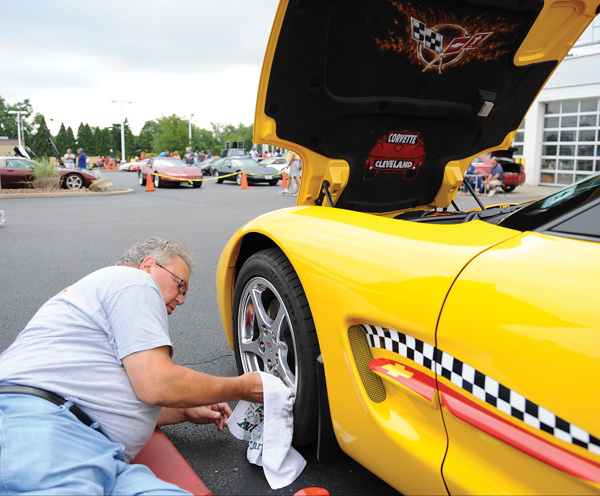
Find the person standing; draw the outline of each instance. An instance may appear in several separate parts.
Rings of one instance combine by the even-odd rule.
[[[190,147],[188,146],[184,155],[184,159],[187,165],[189,166],[193,166],[195,162],[195,156]]]
[[[69,169],[75,169],[75,156],[70,148],[69,149],[68,147],[67,152],[64,156],[64,163],[66,168]]]
[[[10,346],[0,356],[0,450],[3,462],[0,466],[0,494],[189,494],[176,486],[158,479],[146,466],[129,463],[149,440],[156,426],[187,422],[215,425],[221,432],[232,412],[227,401],[263,402],[262,380],[259,373],[252,372],[236,377],[216,377],[176,364],[172,360],[173,349],[167,319],[185,300],[193,264],[187,248],[173,240],[150,238],[137,243],[121,256],[116,266],[98,269],[55,295],[40,308]]]
[[[86,169],[87,161],[87,157],[82,148],[79,148],[77,151],[78,154],[77,165],[80,170],[82,170]]]

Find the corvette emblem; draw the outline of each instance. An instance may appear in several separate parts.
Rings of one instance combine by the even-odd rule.
[[[425,65],[424,70],[436,67],[441,74],[443,67],[457,62],[464,54],[468,50],[473,50],[480,46],[493,32],[482,32],[469,36],[466,30],[460,26],[451,24],[444,24],[438,25],[430,29],[421,21],[412,17],[411,24],[412,39],[418,43],[418,56]]]

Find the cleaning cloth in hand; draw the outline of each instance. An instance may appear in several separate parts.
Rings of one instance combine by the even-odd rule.
[[[228,425],[231,432],[236,438],[249,442],[247,457],[249,462],[263,467],[266,479],[272,489],[279,489],[292,483],[302,471],[306,465],[305,459],[291,446],[293,434],[293,414],[294,394],[292,389],[287,387],[280,379],[270,374],[260,372],[263,383],[264,399],[264,404],[252,403],[243,400],[238,403],[228,421]]]

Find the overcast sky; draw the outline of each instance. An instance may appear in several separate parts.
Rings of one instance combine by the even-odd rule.
[[[0,95],[10,104],[29,99],[35,112],[43,114],[52,132],[56,134],[62,121],[76,133],[81,122],[105,128],[121,120],[121,103],[110,103],[114,100],[133,102],[123,104],[123,113],[137,135],[145,121],[175,114],[187,120],[194,113],[193,124],[210,130],[210,122],[249,125],[253,122],[257,88],[263,58],[278,0],[0,0],[3,22],[0,31],[0,52],[2,56]]]

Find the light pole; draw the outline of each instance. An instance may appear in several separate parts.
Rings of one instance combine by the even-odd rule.
[[[129,101],[119,100],[113,100],[110,102],[115,103],[120,102],[121,104],[121,159],[122,161],[126,161],[125,152],[125,139],[124,124],[123,103],[133,104]]]
[[[22,145],[21,118],[21,114],[29,115],[27,114],[29,113],[22,111],[18,111],[11,110],[7,113],[15,116],[16,114],[17,118],[18,145],[21,150]]]
[[[191,114],[189,118],[189,145],[191,149],[192,143],[192,127],[191,129],[192,124],[192,120],[194,116],[194,114]]]

